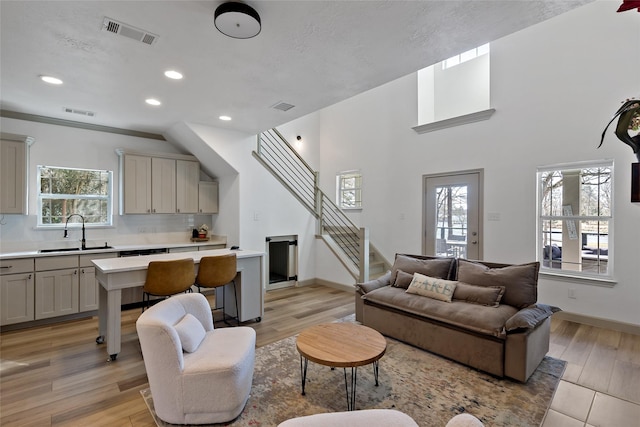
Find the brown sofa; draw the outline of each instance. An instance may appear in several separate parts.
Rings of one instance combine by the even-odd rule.
[[[386,335],[500,377],[506,376],[525,383],[549,350],[550,317],[559,308],[537,303],[537,286],[539,263],[512,265],[415,255],[397,254],[391,271],[379,278],[356,286],[356,320]]]

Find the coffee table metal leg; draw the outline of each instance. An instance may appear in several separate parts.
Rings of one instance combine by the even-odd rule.
[[[378,380],[379,366],[379,361],[374,361],[373,364],[374,373],[375,381],[375,386],[378,386],[379,384]]]
[[[304,397],[305,393],[305,386],[307,369],[308,363],[308,359],[304,358],[304,364],[303,362],[303,358],[304,357],[300,356],[300,361],[301,377],[302,393],[301,393]]]
[[[347,398],[347,410],[350,411],[355,410],[356,385],[357,383],[357,367],[351,367],[350,388],[349,387],[349,382],[347,379],[347,373],[346,368],[343,368],[344,372],[345,386]]]

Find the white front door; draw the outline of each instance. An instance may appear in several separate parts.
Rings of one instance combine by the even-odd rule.
[[[427,255],[450,256],[468,259],[481,259],[482,255],[481,216],[481,200],[482,170],[447,174],[431,175],[424,176],[424,208],[423,253]]]

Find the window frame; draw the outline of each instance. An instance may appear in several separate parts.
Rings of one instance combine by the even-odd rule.
[[[360,170],[349,170],[340,172],[336,176],[336,205],[343,210],[362,210],[362,184],[363,178]],[[343,199],[342,194],[348,191],[354,191],[360,195],[359,200],[356,199],[357,206],[345,206],[343,203]],[[357,185],[352,188],[347,188],[343,186],[345,179],[352,177],[356,178],[356,184],[359,179],[359,186]]]
[[[37,165],[37,222],[36,227],[40,229],[49,229],[64,228],[67,221],[51,224],[43,223],[43,217],[42,213],[44,200],[59,199],[104,200],[107,202],[106,213],[106,221],[97,223],[93,222],[85,222],[85,228],[100,228],[113,226],[113,199],[114,195],[113,188],[113,171],[101,169],[80,168],[44,165]],[[66,194],[42,193],[42,168],[78,171],[87,171],[92,172],[107,173],[108,178],[106,195],[94,194],[79,195],[75,194]],[[68,222],[68,228],[77,228],[81,226],[81,221],[76,217]],[[77,213],[86,217],[86,212],[71,212],[68,214]]]
[[[536,215],[536,260],[540,262],[540,273],[546,275],[577,279],[583,279],[587,282],[598,282],[602,284],[614,284],[614,261],[615,257],[614,242],[614,220],[615,216],[614,209],[615,170],[614,161],[609,159],[567,163],[538,167],[536,173],[537,200]],[[607,263],[606,272],[580,271],[573,270],[560,268],[554,268],[553,265],[545,266],[544,260],[553,262],[553,258],[547,259],[542,255],[545,247],[544,238],[545,230],[543,226],[543,221],[568,221],[570,220],[579,222],[586,221],[607,222]],[[560,172],[574,170],[596,169],[597,168],[610,168],[609,179],[609,215],[583,215],[579,212],[568,216],[564,213],[560,215],[543,215],[544,192],[542,175],[547,172]],[[599,253],[596,258],[599,259]]]

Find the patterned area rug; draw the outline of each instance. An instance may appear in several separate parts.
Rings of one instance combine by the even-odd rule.
[[[545,358],[526,384],[494,377],[387,337],[388,349],[379,364],[379,386],[375,387],[372,366],[359,367],[357,373],[356,409],[393,408],[408,414],[421,426],[445,426],[448,420],[458,413],[467,412],[477,416],[487,427],[510,426],[539,426],[551,402],[555,390],[564,371],[566,362],[549,357]],[[347,405],[343,370],[330,368],[309,362],[305,390],[307,396],[301,396],[300,357],[295,345],[296,337],[291,337],[257,349],[252,392],[244,411],[238,418],[223,425],[236,426],[277,426],[280,422],[294,417],[318,413],[345,411]],[[158,426],[171,426],[156,417],[149,388],[141,392]]]

